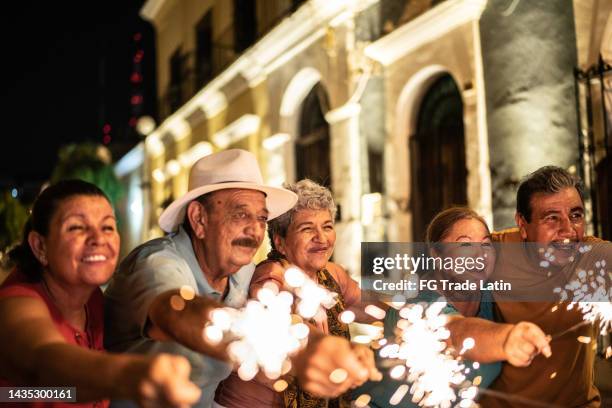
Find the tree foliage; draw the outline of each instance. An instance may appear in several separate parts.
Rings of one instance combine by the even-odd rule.
[[[0,251],[2,251],[21,240],[22,231],[28,216],[27,208],[17,199],[13,197],[9,191],[6,190],[1,192],[0,199]]]
[[[92,143],[81,143],[79,144],[72,144],[62,147],[59,152],[58,161],[51,177],[52,183],[62,180],[75,178],[90,182],[102,189],[110,199],[114,207],[123,194],[123,187],[115,175],[111,160],[111,155],[109,151],[106,147]]]

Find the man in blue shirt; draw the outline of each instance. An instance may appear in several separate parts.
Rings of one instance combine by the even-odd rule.
[[[255,158],[252,154],[243,150],[234,149],[206,156],[195,163],[190,173],[188,193],[173,202],[162,214],[159,220],[160,227],[171,235],[147,242],[134,250],[124,259],[106,291],[106,347],[112,351],[152,353],[167,352],[184,355],[192,364],[192,381],[202,388],[202,396],[198,406],[209,407],[213,404],[214,391],[220,381],[231,373],[223,344],[213,345],[204,338],[203,331],[212,309],[220,305],[239,307],[245,303],[254,266],[251,261],[264,238],[267,221],[289,210],[296,203],[297,195],[285,189],[265,186]],[[304,351],[294,361],[294,366],[300,367],[318,359],[330,360],[345,368],[351,377],[344,384],[334,384],[327,381],[329,373],[314,373],[317,368],[296,373],[305,385],[328,391],[330,395],[344,391],[351,385],[350,380],[364,381],[367,372],[350,350],[348,342],[314,336]],[[322,383],[314,378],[326,379]]]

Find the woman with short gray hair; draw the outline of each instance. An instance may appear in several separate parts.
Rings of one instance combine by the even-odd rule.
[[[283,185],[285,188],[297,194],[298,200],[296,204],[293,208],[282,215],[268,222],[268,232],[270,241],[272,248],[272,253],[267,256],[276,258],[283,255],[278,250],[275,244],[275,236],[286,238],[288,230],[294,218],[302,210],[328,212],[331,227],[333,227],[337,210],[334,200],[329,189],[316,183],[309,179],[304,179],[297,182]]]
[[[308,179],[283,186],[296,193],[299,201],[291,210],[268,223],[270,240],[272,249],[267,258],[257,266],[251,281],[250,296],[255,297],[258,290],[271,281],[281,289],[285,288],[284,271],[291,265],[297,266],[313,280],[337,294],[337,303],[331,308],[311,319],[310,323],[325,333],[350,338],[348,326],[339,320],[339,316],[345,309],[360,302],[361,295],[359,286],[341,266],[330,261],[334,249],[336,238],[334,223],[336,208],[330,190]],[[347,393],[331,400],[321,399],[302,390],[296,384],[292,384],[282,393],[277,393],[264,381],[253,380],[245,383],[234,372],[228,379],[221,383],[217,390],[215,401],[223,407],[232,408],[249,408],[255,406],[284,407],[350,407],[350,401]],[[365,347],[357,347],[355,351],[374,376],[376,371],[371,350]]]

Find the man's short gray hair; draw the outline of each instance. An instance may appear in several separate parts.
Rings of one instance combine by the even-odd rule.
[[[531,199],[533,195],[538,193],[551,194],[557,193],[566,188],[575,188],[584,203],[584,192],[582,180],[561,167],[553,166],[544,166],[524,178],[520,184],[517,193],[517,213],[521,214],[527,222],[531,222],[532,209],[531,206]]]
[[[335,219],[337,209],[331,193],[329,189],[309,179],[304,179],[294,183],[285,183],[283,187],[297,194],[298,200],[296,204],[292,209],[278,217],[268,222],[268,232],[271,243],[274,249],[273,236],[278,235],[284,238],[293,219],[294,214],[301,210],[328,210],[333,222]]]

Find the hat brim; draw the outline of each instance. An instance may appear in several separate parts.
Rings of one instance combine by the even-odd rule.
[[[159,219],[159,226],[166,232],[174,232],[183,222],[187,205],[195,199],[207,193],[224,189],[247,189],[261,191],[266,195],[266,206],[269,213],[268,220],[276,218],[291,209],[296,203],[298,199],[296,194],[286,189],[269,186],[265,186],[254,183],[242,182],[227,182],[199,187],[192,190],[170,204],[162,213]]]

